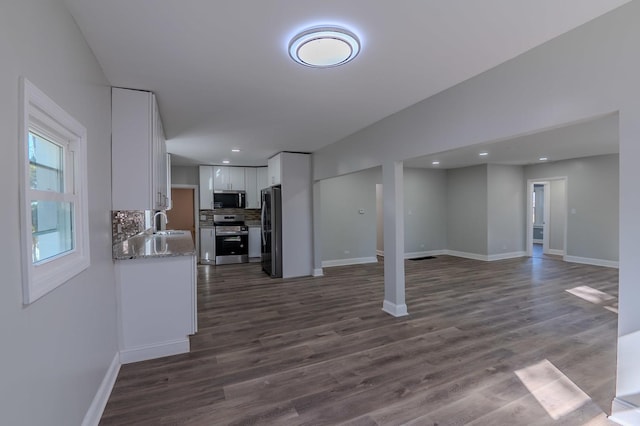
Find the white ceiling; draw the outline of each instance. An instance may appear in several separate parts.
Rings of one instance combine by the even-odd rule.
[[[114,86],[150,90],[156,93],[173,164],[219,164],[226,158],[234,165],[265,165],[268,157],[282,150],[312,152],[341,139],[391,114],[495,66],[621,5],[629,0],[325,0],[321,2],[293,0],[134,0],[64,0],[98,59],[109,82]],[[359,35],[363,44],[361,54],[350,64],[332,69],[312,69],[296,64],[288,57],[287,44],[296,31],[318,24],[335,24],[348,27]],[[242,152],[232,153],[231,148],[240,148]]]
[[[614,113],[585,122],[575,123],[561,127],[542,131],[505,140],[462,148],[408,160],[403,163],[407,167],[420,167],[449,169],[481,164],[524,165],[541,163],[540,158],[547,158],[546,162],[551,162],[575,158],[618,153],[619,149],[618,115]],[[432,165],[433,161],[438,161],[439,165]],[[483,152],[488,154],[485,156],[479,156]]]

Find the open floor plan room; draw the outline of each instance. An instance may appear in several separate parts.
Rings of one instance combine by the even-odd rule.
[[[261,272],[259,265],[198,266],[198,333],[191,337],[191,353],[122,366],[100,425],[222,425],[239,424],[314,425],[381,425],[404,424],[427,425],[605,425],[615,393],[618,269],[568,263],[551,258],[519,258],[491,263],[440,255],[431,259],[405,262],[408,317],[392,318],[381,310],[384,283],[382,263],[326,268],[323,278],[271,279]]]

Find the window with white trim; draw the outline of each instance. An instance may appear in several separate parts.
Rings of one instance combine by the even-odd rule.
[[[86,129],[52,100],[26,79],[21,80],[22,103],[20,137],[21,250],[24,304],[30,304],[67,281],[88,267],[90,262],[89,249],[86,159]]]

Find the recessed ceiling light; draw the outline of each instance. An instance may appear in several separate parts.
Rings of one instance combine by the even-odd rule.
[[[222,163],[224,164],[228,164],[231,162],[228,160],[223,160]]]
[[[488,154],[488,152],[481,152],[477,155],[482,156],[487,156]]]
[[[355,58],[358,54],[360,50],[360,43],[358,37],[352,32],[343,28],[331,26],[320,26],[307,29],[296,35],[291,41],[289,45],[289,54],[293,60],[303,65],[311,67],[322,68],[333,67],[345,64]]]
[[[549,159],[546,157],[541,157],[540,156],[539,161],[546,161]]]
[[[235,148],[231,150],[231,151],[236,153],[241,151],[240,150],[240,149]]]
[[[438,161],[434,161],[433,160],[432,165],[438,165],[441,163]]]

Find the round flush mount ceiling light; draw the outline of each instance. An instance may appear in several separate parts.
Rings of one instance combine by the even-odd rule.
[[[324,26],[320,26],[307,29],[296,35],[291,41],[289,45],[289,54],[294,61],[306,66],[318,68],[323,68],[339,66],[351,61],[357,56],[360,50],[360,42],[357,36],[350,31],[340,27]]]

